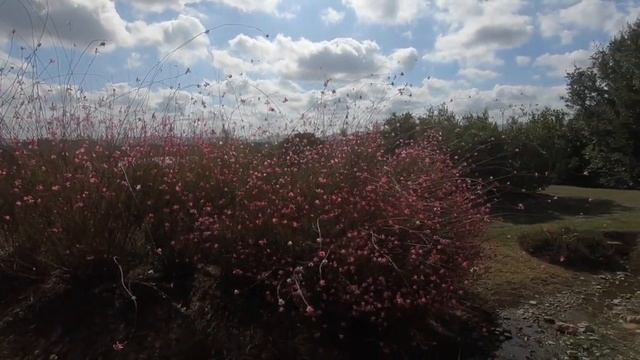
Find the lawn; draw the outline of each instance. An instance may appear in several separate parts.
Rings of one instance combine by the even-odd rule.
[[[473,288],[495,306],[502,307],[513,305],[577,284],[582,280],[580,274],[560,267],[549,264],[532,257],[520,249],[517,240],[519,234],[539,228],[569,226],[577,229],[590,230],[607,230],[640,231],[640,191],[585,188],[565,186],[551,186],[535,197],[522,197],[521,201],[508,206],[501,205],[494,223],[490,229],[485,243],[488,256],[479,273]]]

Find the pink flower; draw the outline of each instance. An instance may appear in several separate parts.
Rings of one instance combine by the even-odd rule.
[[[126,345],[127,345],[127,341],[122,342],[116,341],[112,346],[115,351],[120,351],[124,350]]]

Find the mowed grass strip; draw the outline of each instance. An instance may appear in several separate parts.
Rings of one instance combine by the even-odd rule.
[[[586,200],[586,204],[607,201],[614,204],[609,211],[594,214],[587,209],[583,212],[589,215],[560,215],[557,219],[546,221],[544,216],[535,217],[540,220],[525,224],[516,224],[499,220],[491,226],[486,238],[485,247],[487,258],[480,270],[472,289],[498,308],[511,306],[573,286],[580,286],[584,275],[564,268],[546,263],[529,255],[520,248],[517,241],[518,236],[523,233],[540,229],[568,226],[579,230],[616,231],[640,231],[640,191],[587,188],[554,185],[546,189],[542,194],[550,196],[550,204],[545,210],[554,209],[554,201],[560,206],[569,199]],[[536,209],[526,209],[532,216],[536,216]],[[558,214],[562,214],[562,209],[558,209]]]

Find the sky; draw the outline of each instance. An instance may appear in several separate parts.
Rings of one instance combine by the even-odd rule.
[[[342,114],[369,112],[369,116],[407,111],[420,113],[430,106],[444,103],[455,112],[500,111],[524,107],[561,106],[565,87],[564,74],[575,66],[585,66],[596,45],[604,44],[627,24],[640,16],[640,0],[334,0],[328,1],[281,0],[0,0],[0,69],[23,62],[34,52],[38,61],[31,61],[31,81],[49,84],[54,87],[81,89],[93,99],[110,92],[131,93],[133,89],[146,89],[145,106],[154,109],[170,109],[180,112],[226,107],[230,117],[235,112],[254,118],[279,117],[294,121],[320,109]],[[9,79],[6,68],[0,75],[0,86]]]

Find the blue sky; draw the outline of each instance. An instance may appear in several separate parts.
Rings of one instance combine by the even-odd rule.
[[[70,78],[74,86],[97,92],[113,88],[122,91],[139,86],[146,79],[153,105],[164,104],[177,87],[182,95],[199,94],[201,101],[230,106],[231,96],[245,106],[253,106],[252,114],[276,112],[293,119],[320,101],[331,102],[335,106],[349,95],[365,99],[379,99],[382,105],[374,111],[382,113],[409,110],[419,112],[428,106],[445,102],[454,110],[461,112],[503,109],[510,105],[543,106],[560,106],[564,87],[564,73],[575,65],[586,65],[595,43],[603,43],[640,14],[640,1],[570,0],[344,0],[322,1],[266,0],[6,0],[0,2],[0,61],[20,63],[39,41],[42,45],[37,51],[40,64],[38,78],[60,87],[62,78]],[[154,72],[154,65],[167,54],[171,54],[161,65],[162,73]],[[320,93],[326,83],[327,94]]]

